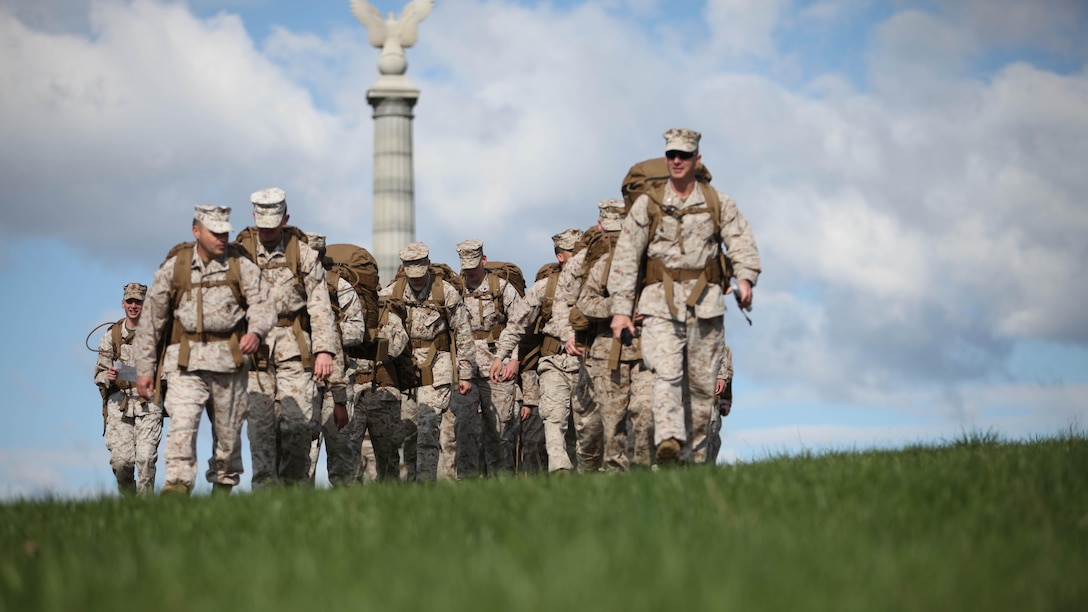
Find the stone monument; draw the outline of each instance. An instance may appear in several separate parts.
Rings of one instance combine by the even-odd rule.
[[[399,19],[392,13],[384,20],[379,10],[366,0],[351,0],[353,14],[367,28],[369,43],[381,49],[378,64],[380,75],[376,83],[367,93],[367,100],[374,110],[373,237],[372,253],[378,264],[381,281],[386,284],[392,280],[399,261],[398,252],[403,245],[415,241],[414,226],[414,197],[412,111],[420,93],[405,74],[407,66],[404,50],[416,43],[418,25],[432,10],[435,0],[412,0],[404,9]]]

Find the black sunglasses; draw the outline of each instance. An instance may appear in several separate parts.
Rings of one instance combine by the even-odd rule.
[[[665,153],[667,159],[672,159],[679,158],[682,160],[687,160],[691,159],[695,156],[695,152],[690,152],[674,150],[670,150]]]
[[[142,300],[139,300],[134,298],[130,298],[125,300],[126,305],[127,304],[131,304],[142,303]]]

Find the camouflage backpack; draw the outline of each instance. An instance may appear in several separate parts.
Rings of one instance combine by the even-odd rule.
[[[662,157],[642,161],[632,166],[623,179],[621,190],[628,212],[639,197],[644,194],[648,196],[649,237],[655,236],[664,214],[678,220],[677,239],[681,230],[682,219],[684,215],[707,212],[712,220],[715,238],[720,241],[721,217],[721,202],[716,189],[710,186],[712,176],[709,170],[700,162],[695,169],[695,177],[706,200],[706,206],[679,209],[663,206],[665,187],[670,177],[667,159]],[[717,282],[723,289],[727,288],[732,272],[731,264],[719,244],[718,257],[707,262],[707,281]],[[643,274],[639,289],[654,272],[648,269],[652,266],[644,254],[641,266]],[[693,299],[699,297],[693,293]]]
[[[379,305],[378,294],[380,287],[378,267],[376,261],[369,251],[362,247],[347,243],[328,245],[325,250],[324,262],[326,269],[326,283],[330,291],[330,295],[336,295],[338,291],[338,280],[342,278],[349,282],[360,298],[364,315],[368,343],[376,340],[379,323]],[[334,299],[332,305],[338,319],[343,316],[339,311],[339,299]]]

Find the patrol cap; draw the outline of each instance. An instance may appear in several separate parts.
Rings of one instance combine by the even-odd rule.
[[[701,133],[685,128],[670,129],[663,133],[666,142],[665,151],[671,151],[694,152],[698,150],[701,137]]]
[[[254,192],[251,196],[251,201],[254,206],[255,227],[269,229],[279,227],[286,212],[286,194],[281,188],[269,188]]]
[[[567,251],[572,251],[584,232],[578,228],[570,228],[558,234],[552,236],[552,240],[555,248]]]
[[[455,247],[459,255],[462,269],[474,269],[478,267],[483,257],[483,245],[482,241],[475,239],[469,239],[458,243]]]
[[[126,302],[129,299],[136,299],[142,301],[145,299],[148,288],[146,285],[134,282],[125,285],[123,291],[123,298]]]
[[[410,278],[420,278],[427,275],[429,267],[429,248],[424,242],[414,242],[406,245],[398,252],[403,265],[406,276]]]
[[[599,215],[599,220],[601,227],[604,231],[620,231],[626,212],[625,203],[623,199],[615,198],[611,198],[598,201]]]
[[[312,232],[305,232],[307,239],[307,243],[313,250],[320,250],[326,248],[327,244],[326,236]]]
[[[207,205],[197,205],[195,208],[194,219],[202,224],[210,231],[214,233],[228,233],[232,231],[232,227],[229,221],[231,209],[230,207]]]

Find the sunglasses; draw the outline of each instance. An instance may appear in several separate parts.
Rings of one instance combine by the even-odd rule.
[[[690,152],[674,150],[670,150],[665,153],[667,159],[671,160],[677,158],[684,160],[690,160],[695,156],[695,152]]]
[[[138,304],[142,303],[142,300],[139,300],[134,298],[130,298],[125,300],[126,305],[127,304]]]

